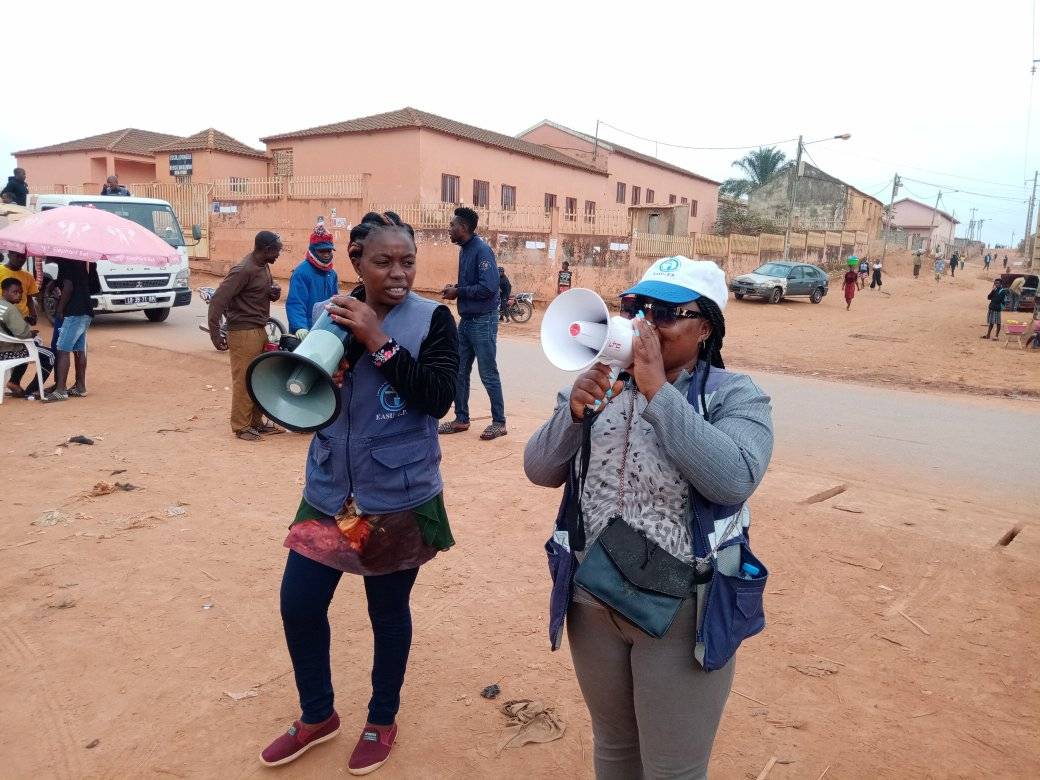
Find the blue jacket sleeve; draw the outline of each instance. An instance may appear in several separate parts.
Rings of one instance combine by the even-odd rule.
[[[477,283],[459,287],[458,292],[460,300],[483,301],[490,300],[498,295],[499,277],[495,255],[491,248],[486,243],[482,243],[476,258],[477,270]]]
[[[289,290],[286,300],[285,306],[290,334],[300,329],[309,329],[311,324],[309,308],[311,304],[312,296],[310,292],[310,281],[306,273],[306,269],[301,266],[295,269],[290,279]]]

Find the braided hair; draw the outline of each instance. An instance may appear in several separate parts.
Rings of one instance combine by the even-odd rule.
[[[407,234],[414,244],[415,236],[412,226],[403,222],[400,216],[392,210],[380,213],[370,211],[363,216],[361,222],[351,229],[349,237],[348,255],[353,262],[360,259],[363,253],[365,241],[375,232],[388,229],[403,231]]]
[[[724,370],[725,366],[721,353],[725,332],[725,319],[719,306],[713,301],[702,295],[697,301],[701,312],[711,327],[711,335],[699,346],[698,362],[703,361],[706,365],[701,379],[700,398],[702,415],[707,419],[708,413],[706,399],[706,387],[710,371],[713,366]]]

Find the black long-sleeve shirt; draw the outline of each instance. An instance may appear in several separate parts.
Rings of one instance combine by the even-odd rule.
[[[411,408],[439,419],[446,415],[454,400],[457,374],[459,363],[457,326],[450,310],[444,305],[437,307],[432,316],[428,334],[420,346],[418,357],[413,356],[405,347],[400,346],[396,354],[380,367],[385,378]],[[349,365],[354,365],[369,352],[359,341],[351,340],[345,355]],[[363,287],[351,293],[360,300],[364,299]]]

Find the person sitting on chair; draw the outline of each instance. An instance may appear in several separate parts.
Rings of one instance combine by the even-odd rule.
[[[14,277],[9,277],[0,282],[0,291],[3,295],[0,299],[0,333],[21,340],[34,339],[38,348],[43,378],[45,382],[53,367],[54,358],[51,351],[41,348],[36,329],[32,329],[23,316],[19,308],[23,295],[22,281]],[[26,363],[13,368],[5,390],[16,398],[39,393],[38,377],[34,377],[24,392],[20,386],[21,380],[30,364]],[[30,356],[26,346],[0,340],[0,360],[23,358]]]

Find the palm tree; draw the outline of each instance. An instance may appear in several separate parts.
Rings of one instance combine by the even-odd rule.
[[[773,147],[761,147],[748,153],[739,160],[734,161],[733,165],[741,169],[745,174],[745,178],[739,179],[734,178],[725,180],[720,189],[720,193],[729,197],[740,198],[745,196],[752,190],[762,185],[772,178],[786,161],[786,155],[780,150]]]

